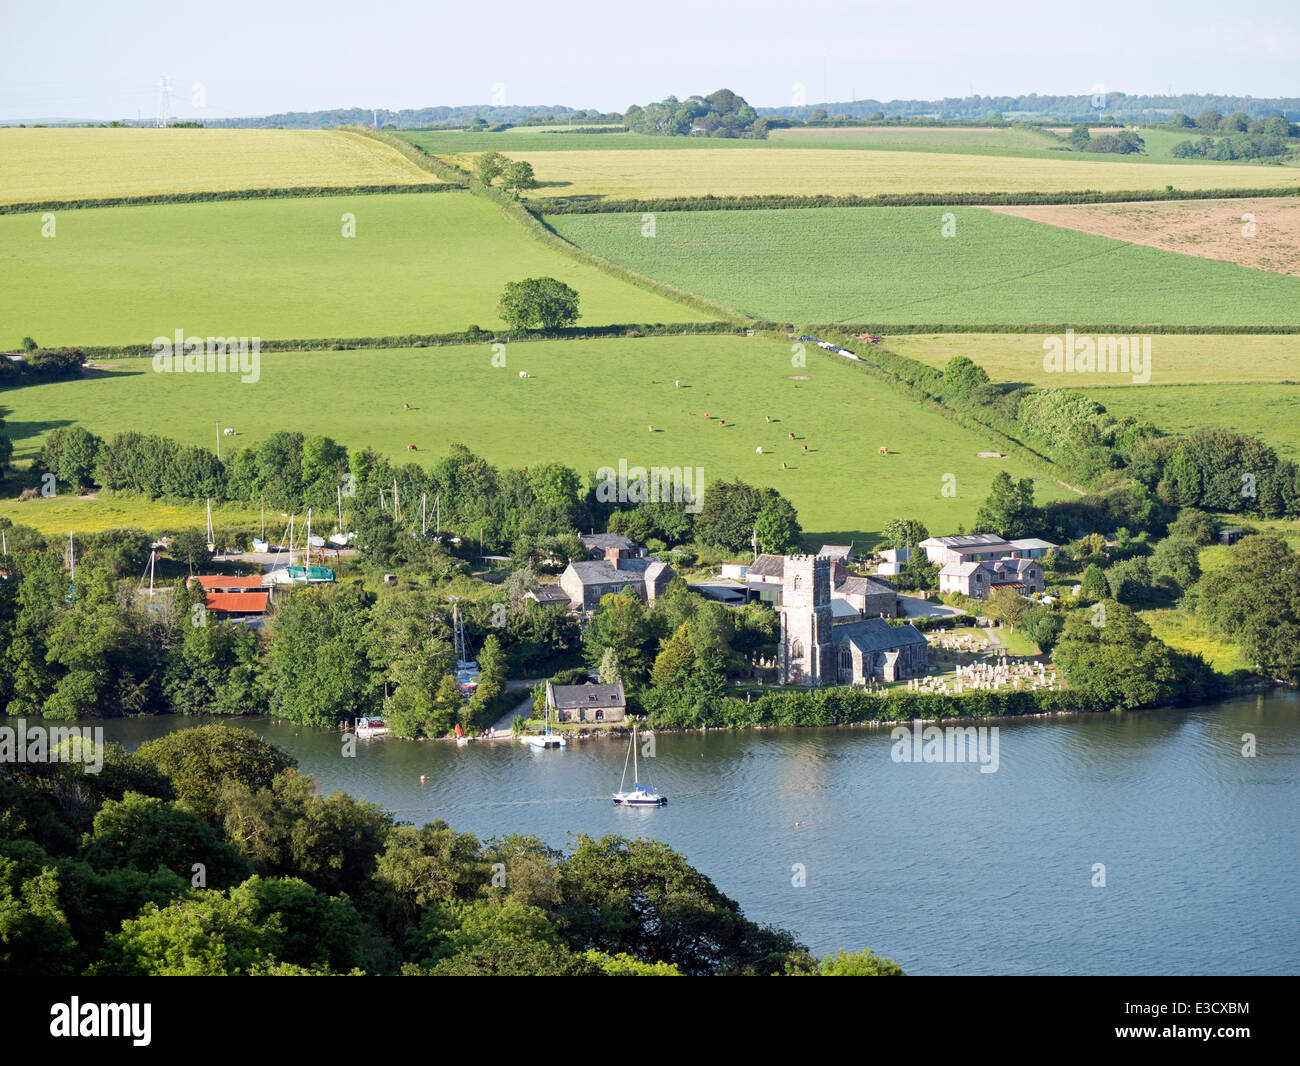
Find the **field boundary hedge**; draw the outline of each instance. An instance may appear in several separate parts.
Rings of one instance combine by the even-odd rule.
[[[1153,335],[1200,335],[1293,334],[1298,327],[1273,325],[1185,325],[1114,323],[1077,323],[1004,323],[986,324],[964,323],[916,323],[912,324],[868,323],[827,323],[806,325],[805,331],[812,334],[827,333],[869,333],[886,337],[893,335],[924,335],[954,333],[1023,334],[1063,335],[1066,330],[1073,330],[1075,334],[1120,335],[1146,334]],[[853,342],[852,337],[846,346],[862,355],[861,346],[869,342]]]
[[[392,335],[379,337],[302,339],[298,338],[261,339],[259,352],[332,351],[430,347],[554,340],[583,340],[691,335],[743,335],[754,326],[728,321],[707,322],[620,324],[585,327],[577,326],[546,330],[511,330],[425,334]],[[152,358],[154,353],[150,344],[113,345],[75,345],[88,357],[107,358]]]
[[[412,193],[464,192],[464,187],[446,183],[412,184],[397,184],[334,186],[272,187],[265,188],[153,194],[134,196],[41,201],[6,204],[0,204],[0,215],[122,206],[137,206],[260,199],[299,198],[315,198],[337,196]]]
[[[386,131],[357,126],[339,127],[339,131],[373,140],[392,148],[419,168],[440,177],[443,181],[463,188],[469,183],[470,175],[461,169],[431,154],[409,141]]]
[[[1270,187],[1262,189],[1130,190],[1110,192],[1087,190],[1056,193],[903,193],[866,196],[824,194],[678,197],[631,200],[605,200],[558,197],[532,198],[528,203],[540,214],[640,213],[658,211],[748,210],[840,207],[949,206],[1036,206],[1102,203],[1178,201],[1183,200],[1297,197],[1300,193],[1298,188]]]
[[[656,280],[596,255],[570,242],[554,230],[513,192],[486,184],[473,177],[469,183],[470,191],[497,204],[507,216],[523,226],[536,238],[575,261],[591,267],[611,277],[707,314],[720,316],[726,321],[753,324],[753,319],[727,306]]]

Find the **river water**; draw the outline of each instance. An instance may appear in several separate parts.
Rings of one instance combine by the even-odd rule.
[[[1300,973],[1300,693],[1276,692],[1185,710],[1000,722],[996,772],[982,772],[976,763],[898,762],[888,728],[796,729],[659,735],[643,773],[671,799],[663,809],[626,810],[611,804],[627,755],[627,739],[576,740],[565,750],[536,751],[514,742],[455,744],[378,739],[359,742],[354,757],[343,757],[340,736],[262,719],[237,720],[293,754],[326,792],[342,790],[388,807],[400,819],[418,824],[438,818],[481,837],[529,832],[560,848],[576,833],[656,836],[681,852],[755,919],[790,929],[816,952],[870,947],[916,974],[1243,974]],[[96,721],[127,748],[198,720],[170,718]],[[1255,757],[1243,757],[1244,734],[1254,736]]]

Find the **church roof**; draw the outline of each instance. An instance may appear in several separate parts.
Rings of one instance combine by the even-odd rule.
[[[835,627],[833,632],[837,643],[846,639],[864,653],[873,653],[906,646],[927,643],[924,635],[912,625],[892,626],[882,618],[870,618],[858,622],[843,624]]]

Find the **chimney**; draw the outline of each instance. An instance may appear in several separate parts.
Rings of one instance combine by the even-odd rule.
[[[615,546],[610,546],[605,549],[605,556],[606,560],[613,568],[617,570],[621,569],[621,562],[622,554],[621,549]]]

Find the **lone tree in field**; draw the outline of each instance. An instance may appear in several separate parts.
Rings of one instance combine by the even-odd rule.
[[[486,185],[491,185],[494,180],[504,172],[510,161],[500,153],[495,151],[490,151],[480,155],[475,162],[475,172],[478,178]]]
[[[521,190],[534,188],[536,184],[534,169],[531,164],[526,161],[519,160],[508,163],[501,172],[502,184],[506,189]]]
[[[499,315],[513,328],[554,328],[571,325],[579,318],[579,295],[575,290],[553,278],[543,277],[507,283],[498,306]]]

